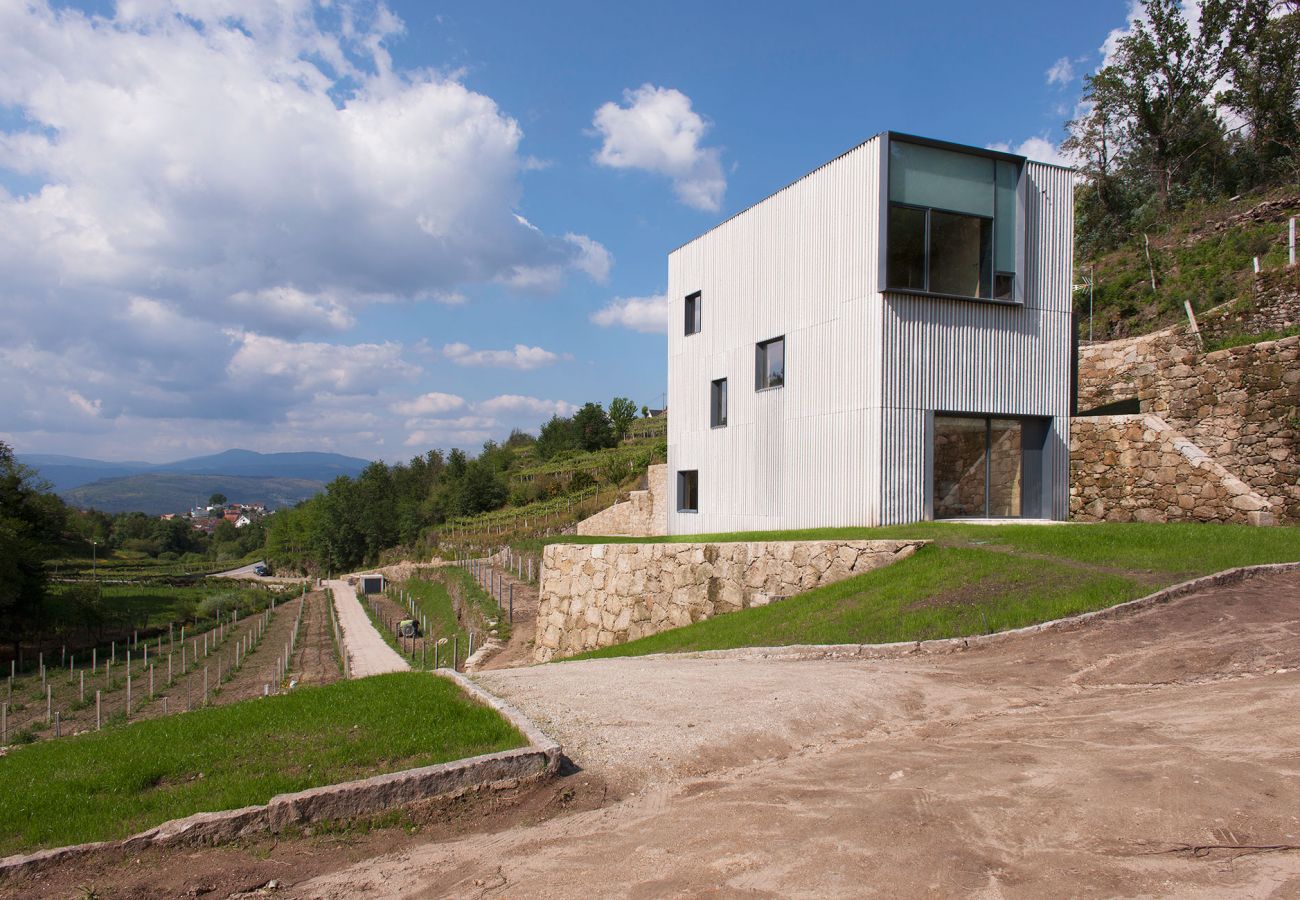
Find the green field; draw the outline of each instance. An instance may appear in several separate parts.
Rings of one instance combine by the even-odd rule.
[[[274,795],[524,746],[527,741],[497,713],[468,699],[453,682],[426,674],[400,673],[297,690],[289,694],[187,713],[20,748],[0,761],[0,856],[39,848],[124,837],[173,818],[264,803]]]
[[[1237,566],[1300,560],[1300,528],[1252,528],[1244,526],[1111,524],[1043,526],[1019,525],[991,526],[923,523],[880,529],[849,528],[786,532],[760,532],[648,539],[668,542],[713,541],[924,538],[935,543],[891,566],[804,593],[766,607],[740,611],[573,658],[591,658],[755,646],[891,642],[967,636],[1010,629],[1114,605],[1189,578]],[[629,542],[637,539],[564,537],[551,542],[582,543]]]

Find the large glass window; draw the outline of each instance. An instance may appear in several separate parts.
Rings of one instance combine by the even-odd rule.
[[[756,391],[784,386],[784,336],[756,344]]]
[[[711,428],[725,427],[727,423],[727,379],[714,380],[711,384],[710,401],[710,414]]]
[[[886,282],[888,288],[985,299],[1016,299],[1018,190],[1019,168],[1016,162],[891,139],[889,167],[889,207],[887,229]]]
[[[700,332],[702,327],[702,292],[695,292],[685,298],[685,329],[684,334],[688,336]]]
[[[698,470],[683,470],[678,472],[677,485],[677,507],[679,512],[698,512]]]
[[[1022,490],[1024,479],[1023,428],[1021,420],[984,417],[936,416],[934,430],[934,483],[933,514],[935,518],[974,517],[1017,517],[1022,515]]]

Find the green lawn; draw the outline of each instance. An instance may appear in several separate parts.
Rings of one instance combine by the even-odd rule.
[[[574,658],[591,658],[752,646],[889,642],[954,637],[1000,631],[1114,605],[1191,577],[1242,565],[1300,560],[1300,528],[1253,528],[1242,526],[1111,524],[1043,526],[1027,525],[982,526],[954,523],[923,523],[880,529],[853,528],[668,537],[647,540],[664,542],[902,538],[927,538],[935,543],[889,567],[828,585],[765,607],[736,612]],[[565,537],[551,542],[582,543],[627,542],[637,539]]]
[[[162,822],[201,811],[217,811],[264,803],[277,794],[524,746],[527,741],[497,713],[467,698],[453,682],[426,674],[400,673],[295,690],[289,694],[187,713],[24,747],[0,760],[0,856],[45,847],[125,837]]]

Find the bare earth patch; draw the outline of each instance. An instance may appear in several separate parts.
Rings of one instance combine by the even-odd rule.
[[[636,897],[674,894],[864,896],[1300,896],[1300,669],[1300,573],[1259,577],[1112,620],[1012,639],[960,653],[885,660],[793,661],[659,657],[602,660],[484,673],[478,677],[559,740],[580,771],[554,783],[545,810],[478,819],[464,829],[438,827],[418,836],[390,827],[336,848],[318,836],[253,847],[164,852],[146,860],[108,859],[93,874],[100,896],[179,892],[190,870],[266,872],[256,853],[284,860],[281,896]],[[93,872],[55,872],[34,892],[68,895]],[[222,881],[215,896],[234,893],[234,881]],[[565,797],[582,812],[560,815]]]

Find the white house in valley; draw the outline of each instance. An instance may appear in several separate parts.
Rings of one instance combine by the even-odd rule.
[[[872,138],[669,254],[668,532],[674,534],[849,525],[881,525],[957,517],[1068,517],[1068,432],[1071,384],[1072,170],[1005,153],[887,132]]]

